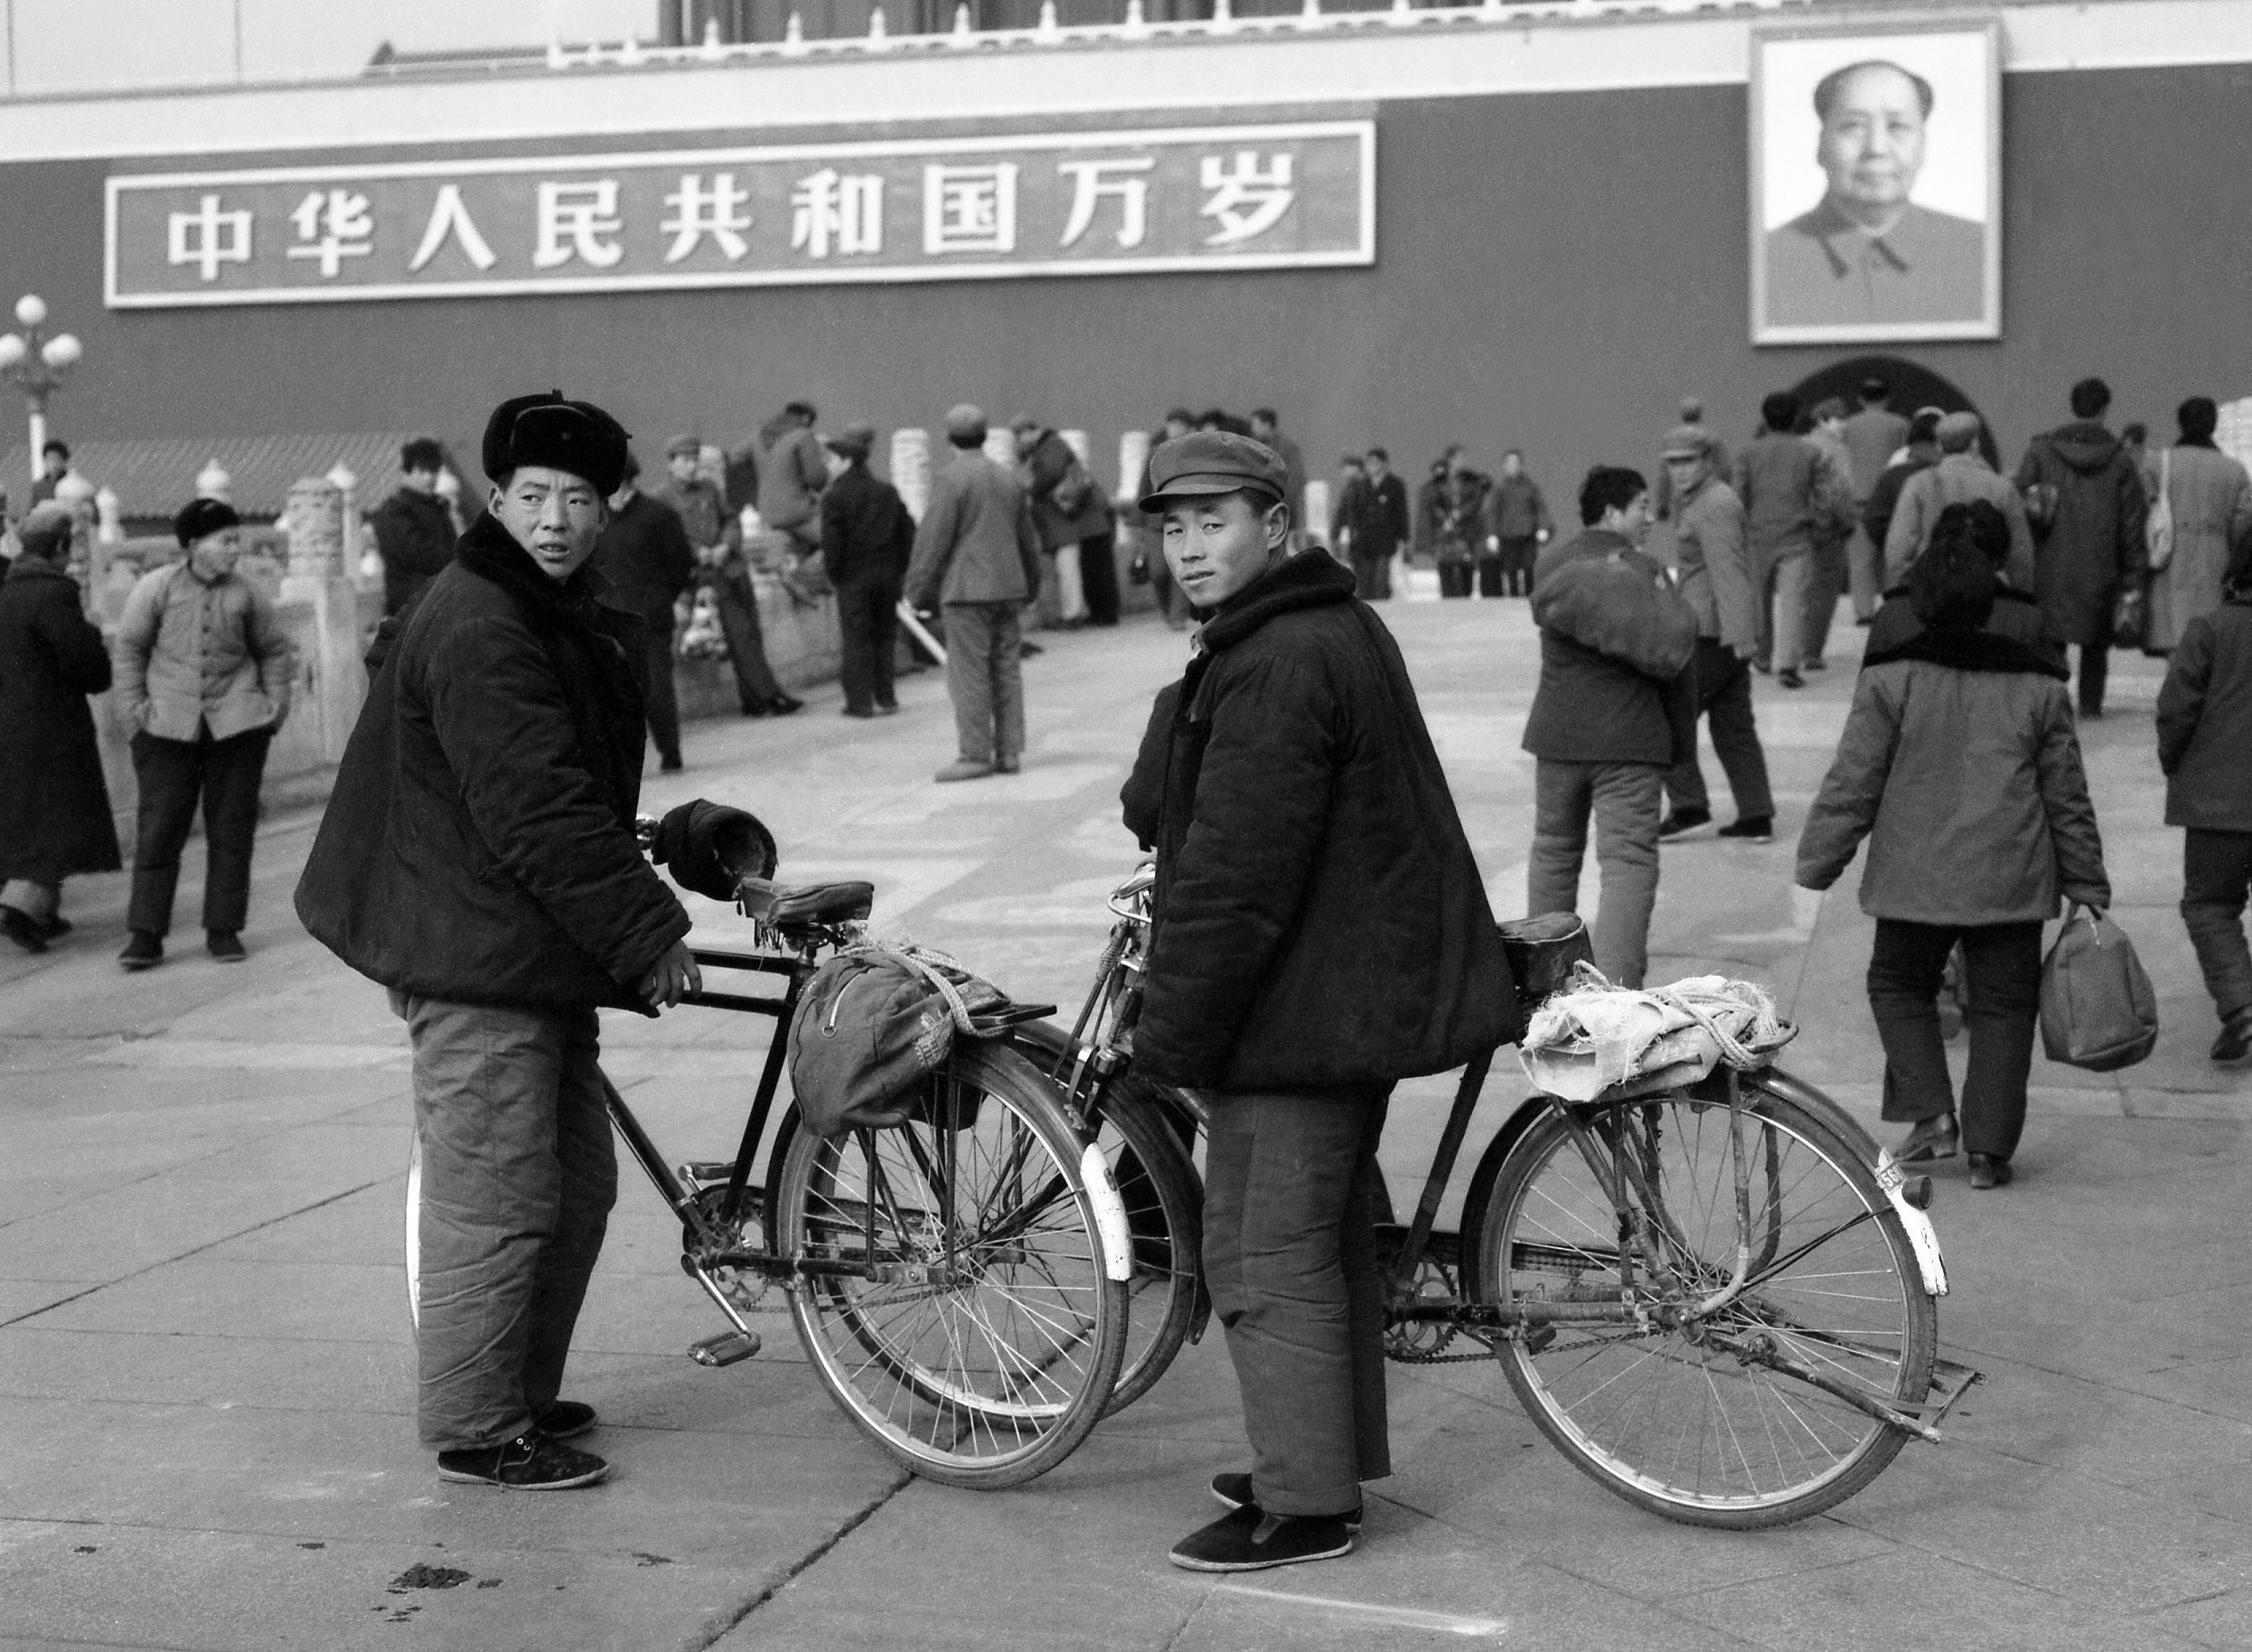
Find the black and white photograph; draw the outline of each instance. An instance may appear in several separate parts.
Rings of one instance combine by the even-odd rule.
[[[1995,337],[2001,329],[2001,115],[1997,25],[1987,17],[1956,24],[1899,26],[1878,31],[1791,30],[1754,34],[1750,146],[1752,211],[1752,326],[1755,343],[1809,343]]]
[[[2245,1652],[2252,1614],[2252,333],[2236,270],[2252,232],[2252,4],[2232,0],[0,0],[0,1652]]]

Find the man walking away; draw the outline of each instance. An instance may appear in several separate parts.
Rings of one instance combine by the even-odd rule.
[[[2156,708],[2160,765],[2168,778],[2165,823],[2186,828],[2183,889],[2180,910],[2223,1028],[2210,1054],[2214,1062],[2238,1062],[2252,1053],[2252,948],[2247,947],[2244,915],[2252,885],[2252,539],[2237,544],[2221,605],[2190,621],[2172,654]]]
[[[668,481],[656,496],[677,513],[695,551],[703,581],[712,589],[744,716],[789,715],[802,709],[802,701],[786,693],[774,676],[765,656],[757,598],[738,523],[718,487],[698,472],[703,446],[699,436],[684,433],[667,443]],[[806,408],[802,425],[794,411],[785,412],[777,450],[761,468],[762,507],[770,492],[781,493],[784,478],[795,478],[805,463],[797,436],[812,446],[824,483],[827,465],[810,427],[811,409]],[[817,541],[794,534],[793,541],[810,550]]]
[[[504,401],[490,418],[482,446],[488,505],[410,615],[373,680],[296,896],[305,926],[348,964],[384,986],[409,1033],[421,1181],[416,1278],[418,1432],[443,1479],[523,1490],[592,1484],[608,1472],[605,1460],[560,1442],[596,1425],[592,1406],[559,1396],[573,1332],[615,1197],[616,1165],[600,1065],[598,1008],[656,1011],[700,989],[685,913],[636,845],[634,824],[643,759],[643,712],[628,661],[643,645],[634,616],[600,605],[584,571],[624,472],[628,435],[601,408],[549,393]]]
[[[1286,502],[1290,510],[1292,521],[1291,549],[1303,549],[1308,541],[1305,530],[1306,491],[1308,475],[1300,446],[1279,428],[1279,416],[1273,408],[1254,408],[1249,420],[1252,437],[1270,448],[1283,461],[1287,475]]]
[[[1885,559],[1887,590],[1904,587],[1910,569],[1932,539],[1939,517],[1948,505],[1985,501],[2003,512],[2013,545],[2006,571],[2009,582],[2022,590],[2031,590],[2035,566],[2033,540],[2022,500],[2009,482],[1994,472],[1976,447],[1982,427],[1976,415],[1962,409],[1941,417],[1935,430],[1939,455],[1938,463],[1912,475],[1903,483],[1886,530]]]
[[[2147,502],[2142,481],[2124,444],[2100,423],[2112,398],[2104,380],[2088,377],[2069,391],[2074,421],[2033,439],[2016,475],[2017,491],[2040,500],[2046,522],[2034,552],[2035,590],[2053,636],[2078,649],[2077,692],[2079,714],[2089,719],[2102,715],[2116,600],[2123,589],[2138,587],[2149,562],[2144,533]]]
[[[1796,396],[1778,391],[1762,400],[1763,430],[1737,459],[1734,487],[1743,507],[1759,606],[1760,645],[1754,667],[1776,671],[1778,682],[1789,689],[1803,688],[1804,617],[1816,529],[1831,507],[1825,486],[1826,468],[1815,448],[1794,433],[1800,408]]]
[[[824,564],[836,594],[841,643],[840,675],[845,695],[844,715],[863,718],[897,711],[894,683],[897,607],[916,530],[896,490],[868,471],[868,462],[877,436],[873,425],[856,421],[827,443],[845,465],[823,493],[821,506]]]
[[[1239,1384],[1251,1465],[1214,1476],[1210,1492],[1232,1512],[1174,1545],[1172,1563],[1200,1572],[1242,1572],[1342,1556],[1356,1544],[1364,1483],[1390,1474],[1383,1353],[1384,1290],[1374,1237],[1377,1146],[1395,1082],[1468,1062],[1516,1033],[1513,985],[1479,876],[1397,646],[1329,556],[1290,553],[1283,462],[1254,441],[1214,432],[1168,444],[1155,456],[1144,510],[1163,513],[1166,555],[1206,620],[1182,680],[1159,692],[1122,801],[1125,824],[1158,857],[1151,946],[1134,1057],[1135,1072],[1202,1093],[1211,1117],[1202,1250],[1205,1273]]]
[[[1541,489],[1525,474],[1521,450],[1510,449],[1503,456],[1500,475],[1488,493],[1485,509],[1485,550],[1478,564],[1480,597],[1530,595],[1536,549],[1551,538],[1553,527]]]
[[[1431,549],[1438,564],[1441,597],[1468,598],[1472,594],[1476,560],[1484,539],[1485,500],[1490,485],[1488,479],[1468,466],[1465,450],[1459,445],[1449,447],[1431,506]]]
[[[444,450],[436,441],[424,436],[402,445],[400,486],[368,518],[383,563],[386,616],[399,612],[418,590],[451,561],[456,537],[452,514],[436,491],[444,463]]]
[[[1903,445],[1888,461],[1862,511],[1862,530],[1874,549],[1879,607],[1895,593],[1897,587],[1885,573],[1885,550],[1891,523],[1908,482],[1918,473],[1938,464],[1941,455],[1937,438],[1938,425],[1944,416],[1939,408],[1928,407],[1919,409],[1910,421]]]
[[[1650,493],[1643,476],[1628,468],[1599,466],[1590,472],[1579,496],[1582,533],[1541,555],[1531,605],[1541,632],[1542,671],[1522,744],[1536,758],[1534,835],[1528,868],[1528,912],[1575,912],[1590,812],[1595,820],[1601,891],[1591,938],[1597,966],[1618,986],[1640,987],[1647,969],[1647,931],[1657,887],[1662,778],[1694,740],[1697,619],[1657,561],[1639,549],[1649,524]]]
[[[1810,561],[1802,636],[1805,671],[1816,672],[1826,669],[1825,651],[1838,598],[1845,593],[1849,581],[1849,545],[1857,525],[1851,459],[1844,439],[1845,408],[1842,399],[1831,397],[1817,404],[1810,415],[1812,427],[1806,438],[1822,458],[1825,472],[1820,489],[1825,508],[1818,515],[1814,532],[1815,549]]]
[[[1853,502],[1859,525],[1848,544],[1848,584],[1857,624],[1867,624],[1878,608],[1883,587],[1881,537],[1872,539],[1865,528],[1868,502],[1897,451],[1909,440],[1910,420],[1891,409],[1891,382],[1879,374],[1863,379],[1858,389],[1859,408],[1844,420],[1842,435],[1852,474]]]
[[[817,411],[810,403],[793,399],[759,431],[760,450],[756,465],[758,513],[766,528],[790,535],[800,553],[812,552],[819,544],[818,499],[829,479],[822,446],[814,433]]]
[[[1705,427],[1683,424],[1670,432],[1663,450],[1675,505],[1675,549],[1680,593],[1696,615],[1698,636],[1692,669],[1694,696],[1690,732],[1664,783],[1670,810],[1660,829],[1660,840],[1678,839],[1709,823],[1712,815],[1694,737],[1694,715],[1709,718],[1713,745],[1730,784],[1736,819],[1717,835],[1762,843],[1771,840],[1774,807],[1754,715],[1750,662],[1757,650],[1758,606],[1741,507],[1730,485],[1715,474],[1710,459],[1713,440]]]
[[[1045,555],[1074,555],[1089,624],[1114,626],[1120,615],[1115,559],[1115,513],[1099,484],[1059,431],[1026,418],[1013,427],[1018,444],[1018,461]]]
[[[1404,481],[1390,470],[1387,451],[1373,446],[1366,454],[1367,488],[1358,500],[1356,513],[1345,523],[1347,542],[1356,576],[1357,595],[1365,601],[1385,600],[1392,596],[1391,564],[1412,530]]]
[[[651,737],[658,750],[662,772],[678,772],[683,766],[674,671],[675,603],[695,579],[697,556],[678,512],[664,501],[641,493],[636,484],[639,464],[629,451],[624,463],[624,480],[609,502],[609,518],[598,536],[591,568],[608,584],[607,600],[641,618],[644,631],[632,661]]]
[[[981,452],[989,427],[981,409],[962,403],[947,414],[946,436],[956,454],[933,480],[930,501],[917,530],[905,581],[906,598],[917,610],[943,610],[947,684],[957,722],[959,756],[934,777],[942,784],[1018,772],[1026,737],[1020,657],[1021,610],[1037,596],[1041,568],[1040,541],[1023,488],[1013,474]]]

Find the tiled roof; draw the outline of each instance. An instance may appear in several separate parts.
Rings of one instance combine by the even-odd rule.
[[[358,480],[354,500],[362,511],[372,509],[398,487],[399,446],[419,432],[362,432],[343,434],[176,437],[128,440],[71,439],[72,468],[98,488],[107,486],[118,494],[126,518],[168,518],[194,494],[196,477],[214,460],[230,474],[231,502],[247,517],[269,518],[281,514],[289,488],[301,478],[327,475],[341,460]],[[27,447],[19,442],[0,455],[0,486],[5,486],[13,509],[20,512],[28,495],[30,470]]]

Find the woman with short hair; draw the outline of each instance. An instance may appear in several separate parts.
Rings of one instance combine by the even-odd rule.
[[[39,953],[71,927],[59,914],[61,885],[68,876],[120,868],[117,835],[88,698],[110,687],[111,667],[99,631],[85,618],[82,592],[68,570],[73,531],[72,515],[63,507],[47,503],[34,510],[18,530],[22,549],[0,586],[0,931],[24,952]]]
[[[2144,645],[2147,652],[2164,655],[2178,644],[2191,621],[2220,606],[2232,548],[2252,532],[2252,477],[2238,461],[2219,451],[2214,440],[2219,411],[2212,399],[2200,396],[2183,401],[2176,412],[2181,440],[2154,460],[2144,460],[2144,480],[2155,512],[2162,490],[2172,517],[2172,549],[2165,566],[2151,575]]]
[[[201,800],[209,853],[202,915],[210,955],[221,962],[240,962],[260,783],[268,745],[288,711],[295,658],[268,598],[235,571],[242,549],[239,516],[225,502],[199,497],[178,512],[174,528],[185,557],[142,577],[127,600],[113,649],[117,716],[128,734],[139,793],[128,941],[118,960],[130,971],[162,962],[184,844]]]
[[[2058,915],[2060,897],[2102,912],[2111,896],[2062,668],[2050,652],[1987,627],[1995,601],[1995,573],[1966,514],[1946,522],[1910,573],[1910,598],[1923,629],[1866,655],[1841,744],[1801,834],[1796,881],[1806,889],[1828,889],[1869,838],[1860,904],[1878,923],[1866,987],[1885,1056],[1882,1118],[1913,1126],[1893,1153],[1904,1164],[1951,1159],[1966,1149],[1974,1188],[2006,1185],[2022,1126],[2039,998],[2042,922]],[[1959,1130],[1936,1000],[1949,953],[1959,941],[1965,953],[1969,1060]]]

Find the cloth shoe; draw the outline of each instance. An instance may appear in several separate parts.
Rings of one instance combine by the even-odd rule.
[[[1253,1495],[1253,1476],[1247,1471],[1229,1471],[1215,1475],[1209,1484],[1212,1496],[1225,1507],[1232,1510],[1255,1506]],[[1354,1509],[1339,1517],[1348,1531],[1358,1532],[1363,1521],[1364,1507],[1356,1505]]]
[[[885,716],[896,714],[900,709],[896,699],[877,700],[875,708],[877,715]]]
[[[4,929],[7,937],[27,953],[42,953],[48,950],[49,934],[47,926],[28,914],[14,906],[0,906],[0,929]]]
[[[1661,841],[1679,839],[1711,823],[1712,816],[1708,809],[1677,808],[1667,815],[1660,826],[1658,835]]]
[[[661,773],[679,773],[685,767],[682,758],[677,755],[662,756],[660,767]]]
[[[2224,1063],[2240,1060],[2252,1052],[2252,1006],[2236,1011],[2225,1018],[2221,1033],[2210,1049],[2210,1057],[2213,1062]]]
[[[1020,769],[1020,758],[1013,754],[998,754],[993,765],[995,772],[1010,775],[1018,773]]]
[[[841,709],[841,716],[861,719],[871,719],[878,714],[871,708],[860,708],[849,705]]]
[[[1265,1514],[1254,1506],[1244,1506],[1193,1534],[1174,1546],[1168,1557],[1177,1566],[1201,1572],[1246,1572],[1341,1556],[1350,1552],[1357,1540],[1340,1516],[1282,1516]]]
[[[153,932],[136,929],[118,956],[121,965],[129,971],[137,971],[155,967],[164,960],[163,939]]]
[[[790,715],[802,709],[804,702],[801,699],[784,693],[778,693],[766,702],[766,710],[769,715],[779,717]]]
[[[597,1420],[595,1408],[585,1403],[558,1399],[536,1413],[536,1424],[540,1432],[551,1440],[568,1439],[585,1433],[595,1427]]]
[[[441,1480],[490,1485],[507,1489],[563,1489],[593,1484],[606,1477],[610,1466],[600,1457],[560,1444],[535,1427],[499,1446],[439,1452],[438,1471]]]
[[[1968,1156],[1970,1186],[1975,1189],[1986,1190],[2008,1185],[2013,1178],[2013,1172],[2008,1159],[1985,1154],[1973,1153]]]
[[[1730,825],[1720,829],[1716,837],[1763,844],[1773,841],[1772,816],[1751,816],[1740,818]]]
[[[72,932],[73,925],[58,915],[47,919],[43,926],[45,937],[51,942],[62,937]]]
[[[1825,671],[1828,668],[1826,660],[1813,657],[1803,663],[1802,670],[1807,672],[1817,672]]]
[[[1954,1112],[1949,1112],[1917,1122],[1893,1151],[1894,1162],[1901,1164],[1924,1163],[1955,1158],[1958,1150],[1959,1134]]]
[[[965,758],[960,758],[936,773],[934,781],[941,784],[966,781],[986,776],[995,772],[993,764],[988,762]]]
[[[1788,690],[1799,690],[1806,686],[1803,678],[1797,670],[1788,669],[1776,673],[1776,680],[1778,684]]]
[[[207,932],[207,951],[214,960],[223,962],[239,962],[247,960],[247,953],[237,932],[213,930]]]

